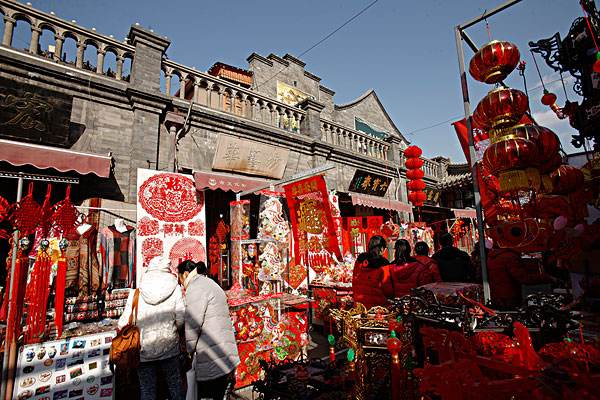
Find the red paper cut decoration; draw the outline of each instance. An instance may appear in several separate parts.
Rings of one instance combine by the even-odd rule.
[[[148,267],[149,262],[155,257],[163,255],[163,240],[156,238],[147,238],[142,242],[142,246],[143,266],[144,268]]]
[[[191,260],[195,262],[202,261],[206,261],[206,250],[199,240],[192,238],[183,238],[176,242],[170,250],[169,258],[171,262],[171,266],[175,267],[182,261],[187,260]]]
[[[188,223],[188,235],[193,236],[204,236],[205,232],[205,225],[203,221],[193,221]]]
[[[202,196],[196,196],[196,190],[193,180],[187,177],[181,175],[164,173],[165,174],[154,175],[144,182],[139,189],[138,198],[142,208],[151,215],[161,221],[172,222],[182,222],[190,220],[198,214],[202,209],[204,202]]]
[[[138,236],[148,236],[157,235],[159,232],[159,222],[156,220],[146,216],[141,218],[138,224],[137,231]]]

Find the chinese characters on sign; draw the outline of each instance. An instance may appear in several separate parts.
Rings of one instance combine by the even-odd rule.
[[[233,171],[279,179],[283,177],[289,155],[289,150],[277,147],[259,143],[235,138],[228,136],[220,135],[218,140],[212,168],[216,170]]]
[[[360,170],[356,170],[355,174],[350,184],[349,191],[359,193],[384,197],[391,182],[392,178],[366,172]]]
[[[0,138],[64,147],[69,147],[73,141],[70,135],[70,121],[72,106],[72,97],[59,92],[53,91],[22,83],[0,78]]]

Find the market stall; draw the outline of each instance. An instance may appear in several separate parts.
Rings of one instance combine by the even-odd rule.
[[[3,140],[0,147],[1,180],[18,182],[13,193],[8,190],[13,185],[3,184],[1,204],[0,220],[2,232],[1,239],[10,244],[2,258],[2,269],[7,271],[0,312],[0,317],[5,323],[2,334],[3,364],[2,391],[8,396],[23,399],[39,396],[66,396],[72,392],[72,397],[95,398],[112,396],[113,387],[112,373],[108,367],[108,349],[115,332],[116,321],[102,317],[118,317],[124,293],[118,290],[107,294],[107,287],[127,287],[131,280],[130,264],[123,268],[111,258],[111,254],[97,255],[98,237],[104,238],[105,247],[114,248],[114,241],[108,238],[75,207],[74,202],[95,194],[119,199],[119,193],[106,191],[112,180],[112,157],[7,141]],[[91,182],[98,182],[97,190],[87,185]]]

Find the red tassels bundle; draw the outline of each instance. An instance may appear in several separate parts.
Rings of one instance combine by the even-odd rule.
[[[22,331],[22,326],[21,321],[23,313],[23,302],[27,278],[28,266],[28,257],[22,257],[19,250],[19,255],[16,260],[15,269],[15,276],[13,281],[12,296],[10,303],[10,314],[5,316],[7,322],[5,343],[8,345],[18,338]],[[8,307],[8,296],[5,296],[5,302]],[[10,280],[10,272],[8,278]],[[8,314],[8,310],[4,311]],[[3,303],[3,309],[5,307]]]
[[[27,290],[27,297],[26,301],[28,305],[27,316],[27,326],[26,343],[28,344],[40,342],[44,334],[45,330],[46,317],[48,297],[50,289],[50,281],[49,283],[52,262],[50,256],[47,252],[49,244],[47,240],[43,240],[35,262],[34,268]]]
[[[66,280],[67,264],[65,254],[66,249],[68,246],[68,242],[66,239],[62,239],[59,244],[61,255],[58,260],[54,302],[55,304],[55,324],[57,331],[58,339],[62,336],[64,313],[64,304]]]

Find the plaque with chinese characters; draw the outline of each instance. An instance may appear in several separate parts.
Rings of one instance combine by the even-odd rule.
[[[247,174],[262,176],[278,179],[282,178],[286,167],[289,155],[289,149],[282,148],[247,140],[239,139],[224,135],[220,135],[218,139],[212,168],[217,170],[241,172]]]
[[[62,93],[6,79],[0,77],[0,138],[61,147],[68,147],[72,144],[70,138],[70,120],[72,108],[72,97]]]
[[[356,170],[355,174],[350,184],[349,191],[359,193],[383,197],[386,193],[391,182],[392,178],[379,175],[359,170]]]

